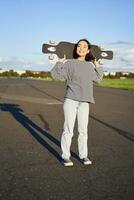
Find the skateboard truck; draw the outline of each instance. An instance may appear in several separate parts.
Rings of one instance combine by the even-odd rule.
[[[50,46],[49,45],[47,49],[50,53],[50,55],[48,55],[48,59],[50,60],[54,60],[55,57],[53,53],[57,50],[56,49],[54,46],[55,45],[56,46],[56,44],[54,40],[49,40],[49,43],[48,43]]]

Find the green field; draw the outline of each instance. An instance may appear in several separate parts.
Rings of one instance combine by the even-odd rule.
[[[113,79],[105,78],[101,81],[102,82],[97,85],[103,87],[117,88],[129,90],[134,90],[134,79],[132,78],[121,79],[117,78],[119,79]]]
[[[124,79],[116,78],[105,78],[101,81],[102,82],[98,84],[94,84],[101,87],[105,87],[116,88],[128,90],[134,90],[134,78],[128,78]],[[43,80],[52,81],[52,78],[48,77],[49,78],[34,78],[32,79]]]

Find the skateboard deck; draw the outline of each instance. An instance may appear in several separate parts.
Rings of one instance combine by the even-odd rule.
[[[63,41],[59,42],[56,46],[54,43],[50,44],[44,43],[42,46],[42,52],[46,54],[56,54],[59,58],[63,58],[64,56],[65,55],[66,55],[66,59],[73,59],[74,48],[76,44],[75,43],[65,42],[67,41]],[[113,56],[113,52],[108,50],[102,50],[99,46],[95,45],[91,45],[91,51],[94,57],[96,57],[96,60],[101,59],[107,59],[112,60]]]

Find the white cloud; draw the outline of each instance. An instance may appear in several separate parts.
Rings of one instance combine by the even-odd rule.
[[[109,43],[109,45],[134,45],[134,41],[117,41],[115,42]]]
[[[40,58],[36,60],[35,58],[31,59],[26,58],[26,59],[19,57],[15,57],[16,56],[12,57],[0,57],[0,68],[13,69],[13,68],[16,69],[32,69],[33,66],[36,66],[38,70],[39,67],[44,67],[42,66],[47,67],[49,64],[50,66],[50,64],[49,60],[44,58]]]
[[[104,67],[109,68],[107,69],[115,70],[116,72],[117,68],[119,70],[123,70],[125,69],[132,72],[133,71],[134,73],[134,43],[130,42],[125,42],[121,41],[119,47],[117,44],[120,42],[114,43],[114,46],[112,45],[107,46],[113,51],[114,55],[113,60],[110,61],[106,60],[102,63],[104,63]]]
[[[103,63],[104,69],[115,70],[126,70],[133,71],[134,73],[134,42],[124,41],[118,41],[116,42],[107,44],[103,44],[104,51],[105,50],[112,50],[114,54],[113,60],[103,60]],[[42,54],[33,54],[32,57],[20,57],[16,56],[12,57],[4,57],[0,56],[0,68],[7,69],[17,69],[21,70],[32,69],[42,69],[47,70],[51,69],[57,60],[56,56],[55,59],[51,61],[48,59],[48,55]]]

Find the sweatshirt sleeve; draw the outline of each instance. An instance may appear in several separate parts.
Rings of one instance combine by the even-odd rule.
[[[59,62],[58,61],[52,69],[51,72],[52,77],[56,80],[66,80],[68,75],[68,62],[66,61],[65,63]]]
[[[92,80],[97,83],[100,83],[102,81],[103,77],[103,71],[102,67],[94,67],[96,66],[92,63],[91,63],[93,67],[92,68]]]

